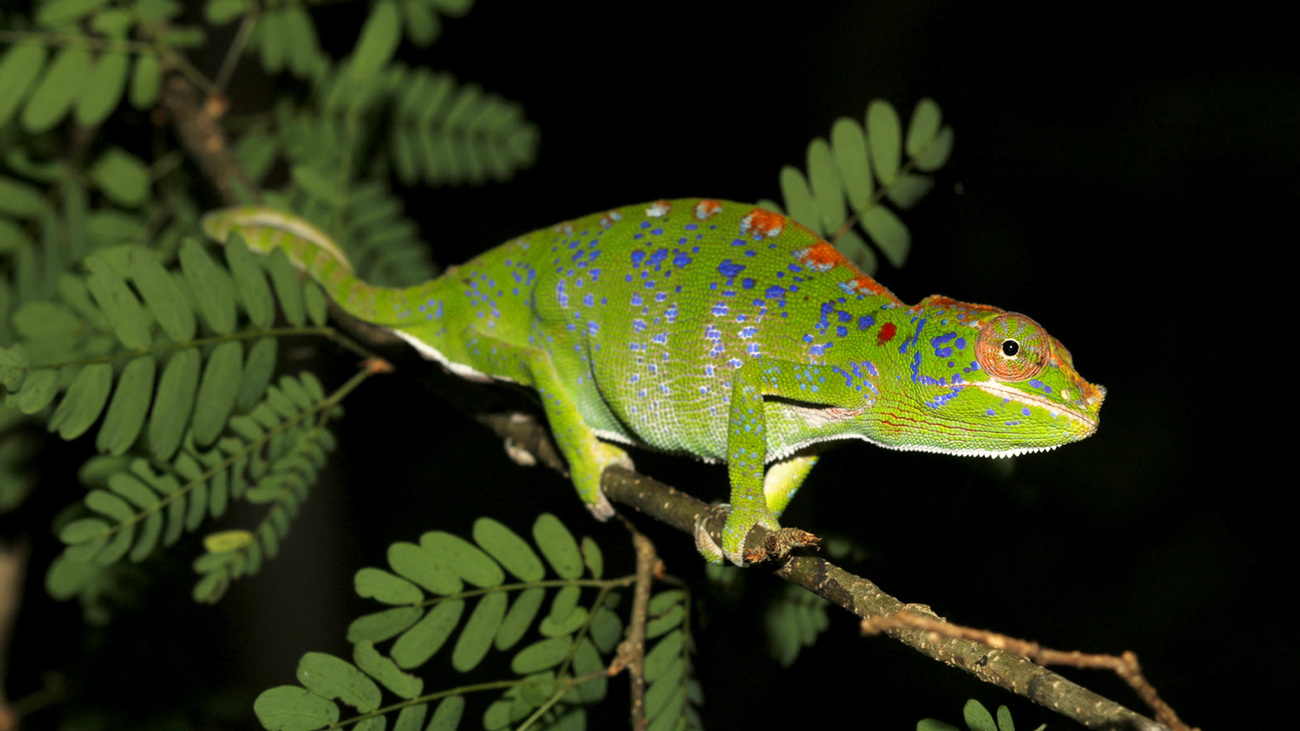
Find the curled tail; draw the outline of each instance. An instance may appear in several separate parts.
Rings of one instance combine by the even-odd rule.
[[[336,242],[318,228],[301,218],[265,207],[247,206],[217,210],[203,216],[201,224],[206,235],[223,244],[232,232],[239,232],[251,249],[267,255],[276,249],[283,250],[291,263],[317,281],[329,296],[346,311],[359,319],[379,324],[389,324],[391,317],[380,317],[378,313],[394,310],[389,304],[397,294],[397,290],[373,286],[357,278],[352,266]]]

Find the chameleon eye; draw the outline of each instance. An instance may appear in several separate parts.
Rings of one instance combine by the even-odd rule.
[[[1042,369],[1045,362],[1049,341],[1041,326],[1028,317],[1015,313],[1004,313],[988,321],[982,326],[976,342],[976,358],[981,368],[997,381],[1022,381],[1036,376]]]

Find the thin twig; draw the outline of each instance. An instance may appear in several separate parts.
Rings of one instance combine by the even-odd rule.
[[[645,731],[649,725],[645,712],[645,692],[644,667],[647,613],[652,584],[657,574],[662,573],[659,560],[653,542],[638,530],[632,522],[623,516],[619,516],[631,534],[636,558],[636,575],[627,638],[619,645],[616,657],[610,668],[610,673],[614,674],[625,668],[628,672],[631,692],[631,718],[633,731]]]

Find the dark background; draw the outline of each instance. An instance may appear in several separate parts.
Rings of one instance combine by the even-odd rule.
[[[915,248],[902,271],[884,266],[877,277],[907,303],[936,292],[1030,314],[1070,348],[1082,375],[1110,389],[1098,434],[1080,444],[1007,462],[890,452],[855,442],[825,457],[786,515],[788,524],[853,538],[867,555],[854,569],[904,601],[924,603],[954,621],[1086,652],[1136,651],[1149,678],[1187,722],[1208,729],[1268,728],[1284,717],[1284,694],[1295,685],[1292,598],[1295,476],[1281,455],[1292,449],[1294,343],[1282,298],[1294,292],[1300,71],[1284,20],[1244,7],[1134,9],[1122,5],[1002,8],[949,2],[661,3],[603,7],[481,2],[465,19],[449,20],[433,49],[406,57],[520,102],[541,131],[538,163],[505,185],[412,191],[409,205],[441,263],[455,263],[515,235],[579,215],[637,201],[690,195],[746,200],[777,196],[781,165],[805,166],[806,145],[841,116],[862,118],[870,99],[887,99],[907,118],[918,98],[933,97],[957,132],[954,154],[929,197],[906,215]],[[467,534],[474,517],[489,514],[524,532],[540,509],[599,539],[616,569],[629,563],[625,533],[590,521],[561,476],[513,466],[494,437],[423,388],[417,363],[349,398],[331,478],[314,493],[279,557],[214,608],[189,606],[187,567],[163,572],[142,607],[111,631],[128,633],[140,659],[117,650],[122,640],[99,638],[64,652],[106,674],[97,693],[139,694],[143,680],[180,707],[187,690],[222,688],[228,715],[268,686],[292,682],[297,658],[310,649],[346,654],[346,622],[371,608],[350,591],[356,568],[382,564],[385,546],[435,528]],[[775,581],[755,570],[738,598],[703,597],[697,659],[709,729],[794,723],[908,729],[926,715],[957,723],[966,697],[1011,705],[1020,728],[1070,728],[1069,722],[883,639],[860,639],[850,618],[833,610],[830,630],[788,671],[765,655],[758,608]],[[708,500],[725,496],[725,474],[718,468],[638,454],[641,469]],[[687,537],[645,522],[673,572],[701,586],[701,568]],[[1105,673],[1065,670],[1069,677],[1145,713],[1131,693]],[[320,18],[349,39],[360,15],[345,6],[324,8]],[[590,727],[625,726],[625,705],[613,704]],[[338,385],[352,366],[351,355],[335,354]],[[149,668],[143,677],[111,670],[117,662]]]

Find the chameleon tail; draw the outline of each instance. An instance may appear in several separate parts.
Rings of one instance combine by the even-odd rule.
[[[320,284],[330,298],[350,314],[360,319],[377,324],[393,324],[394,298],[401,298],[400,290],[374,286],[357,278],[350,263],[335,241],[318,228],[300,218],[262,207],[246,206],[223,209],[206,214],[200,221],[205,234],[217,242],[224,243],[231,232],[239,232],[252,250],[265,254],[281,248],[295,267],[305,272]]]

